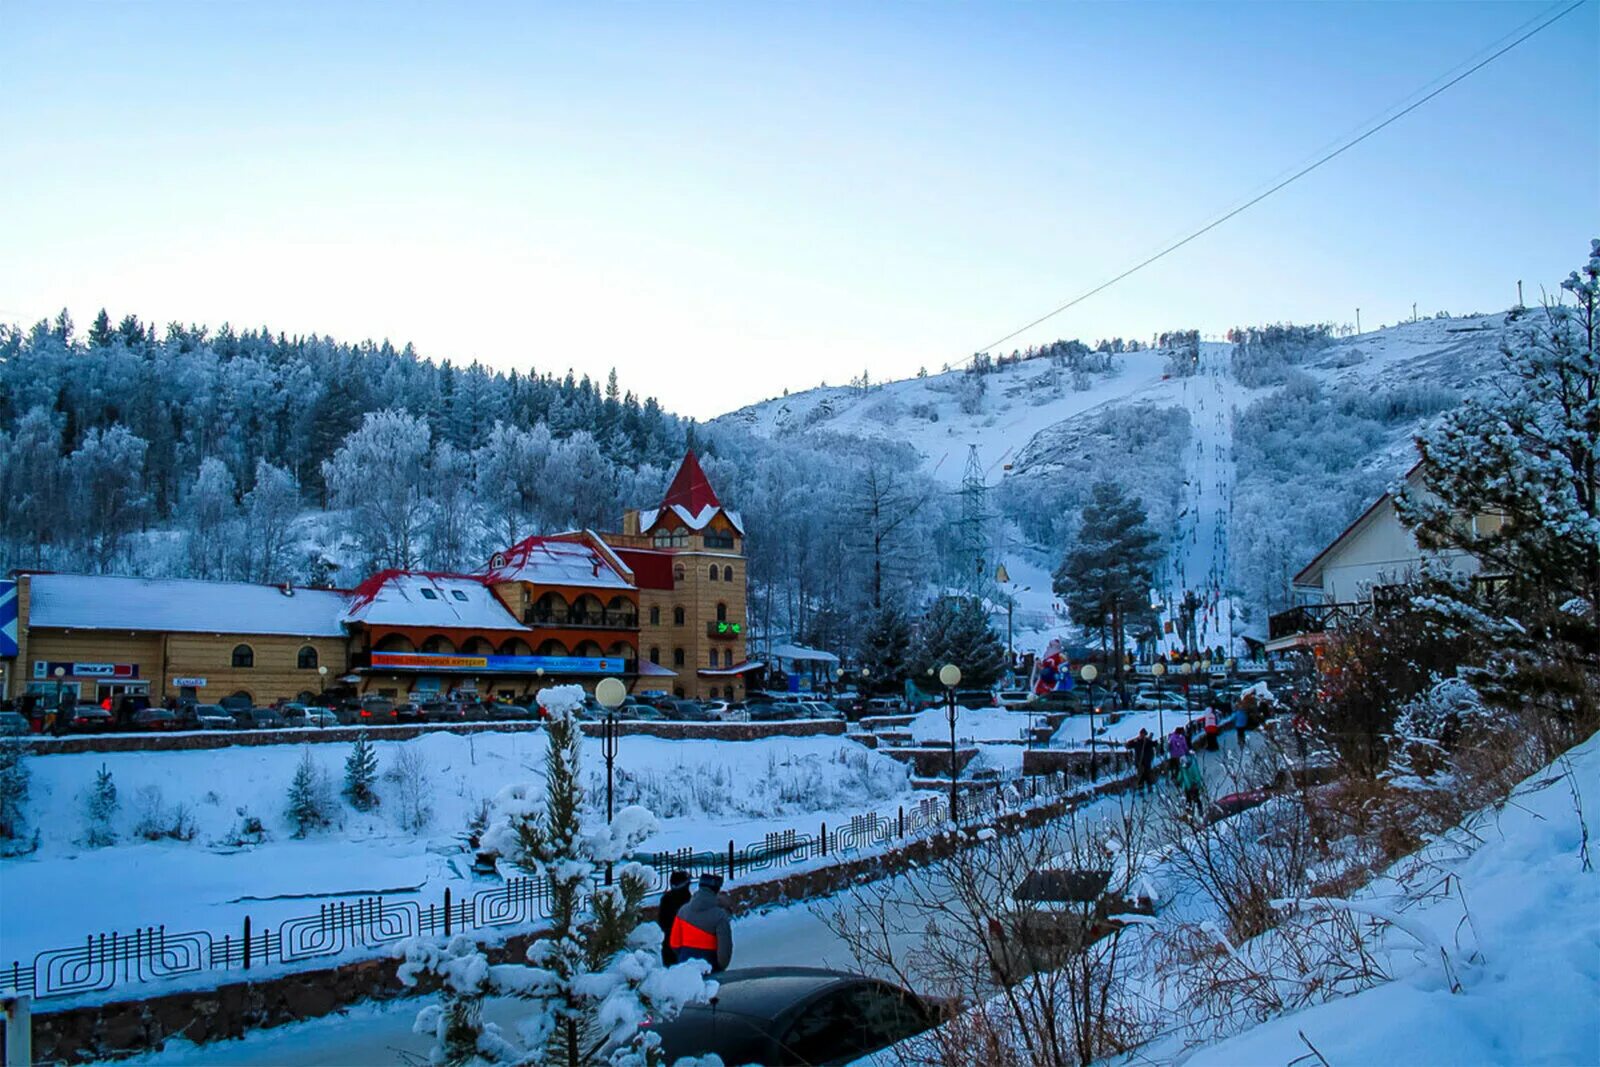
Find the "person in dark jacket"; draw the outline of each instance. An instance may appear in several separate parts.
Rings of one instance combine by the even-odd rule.
[[[665,965],[670,966],[677,962],[676,955],[669,943],[675,919],[680,909],[691,897],[689,872],[680,869],[672,872],[669,881],[669,887],[663,894],[658,907],[657,922],[662,931],[663,939],[661,949],[662,960]]]
[[[712,974],[725,970],[731,961],[733,946],[730,916],[718,897],[723,884],[723,878],[714,874],[702,874],[696,893],[678,910],[668,942],[676,962],[699,959],[710,962]]]
[[[1138,785],[1143,788],[1154,784],[1152,768],[1158,744],[1145,729],[1141,729],[1137,737],[1126,743],[1126,747],[1132,751],[1138,772]]]

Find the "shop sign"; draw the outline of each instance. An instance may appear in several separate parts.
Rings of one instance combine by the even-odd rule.
[[[207,684],[207,679],[204,677],[180,677],[172,678],[172,686],[176,688],[204,688]]]
[[[371,670],[425,670],[431,672],[509,673],[530,674],[541,669],[547,674],[606,674],[625,670],[628,661],[619,657],[602,657],[483,655],[478,656],[431,653],[370,652]]]
[[[138,664],[59,661],[33,661],[33,678],[40,680],[48,680],[54,677],[57,668],[61,668],[65,677],[132,679],[139,677]]]

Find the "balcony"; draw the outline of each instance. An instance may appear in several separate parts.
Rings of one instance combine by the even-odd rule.
[[[706,631],[709,638],[721,640],[737,640],[743,637],[743,627],[741,623],[725,621],[708,621],[706,625]]]
[[[1269,642],[1304,634],[1321,633],[1338,629],[1353,622],[1369,618],[1373,610],[1371,602],[1357,603],[1330,603],[1298,606],[1272,615],[1269,619]]]
[[[523,623],[529,626],[577,629],[638,629],[638,616],[637,612],[599,611],[567,611],[547,612],[529,609],[523,613]]]

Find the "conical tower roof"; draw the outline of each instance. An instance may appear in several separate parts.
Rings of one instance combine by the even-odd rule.
[[[698,461],[695,452],[691,449],[686,454],[670,485],[661,505],[662,509],[678,506],[683,508],[691,515],[699,515],[705,507],[721,508],[720,501],[711,486]]]

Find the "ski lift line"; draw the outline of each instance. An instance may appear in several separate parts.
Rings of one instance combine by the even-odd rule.
[[[1005,335],[978,348],[976,352],[987,352],[1085,301],[1176,251],[1326,164],[1422,106],[1582,6],[1586,0],[1577,0],[1553,16],[1540,23],[1382,121],[1316,159],[1223,215],[1102,283]],[[973,357],[969,355],[955,365],[970,363]]]

